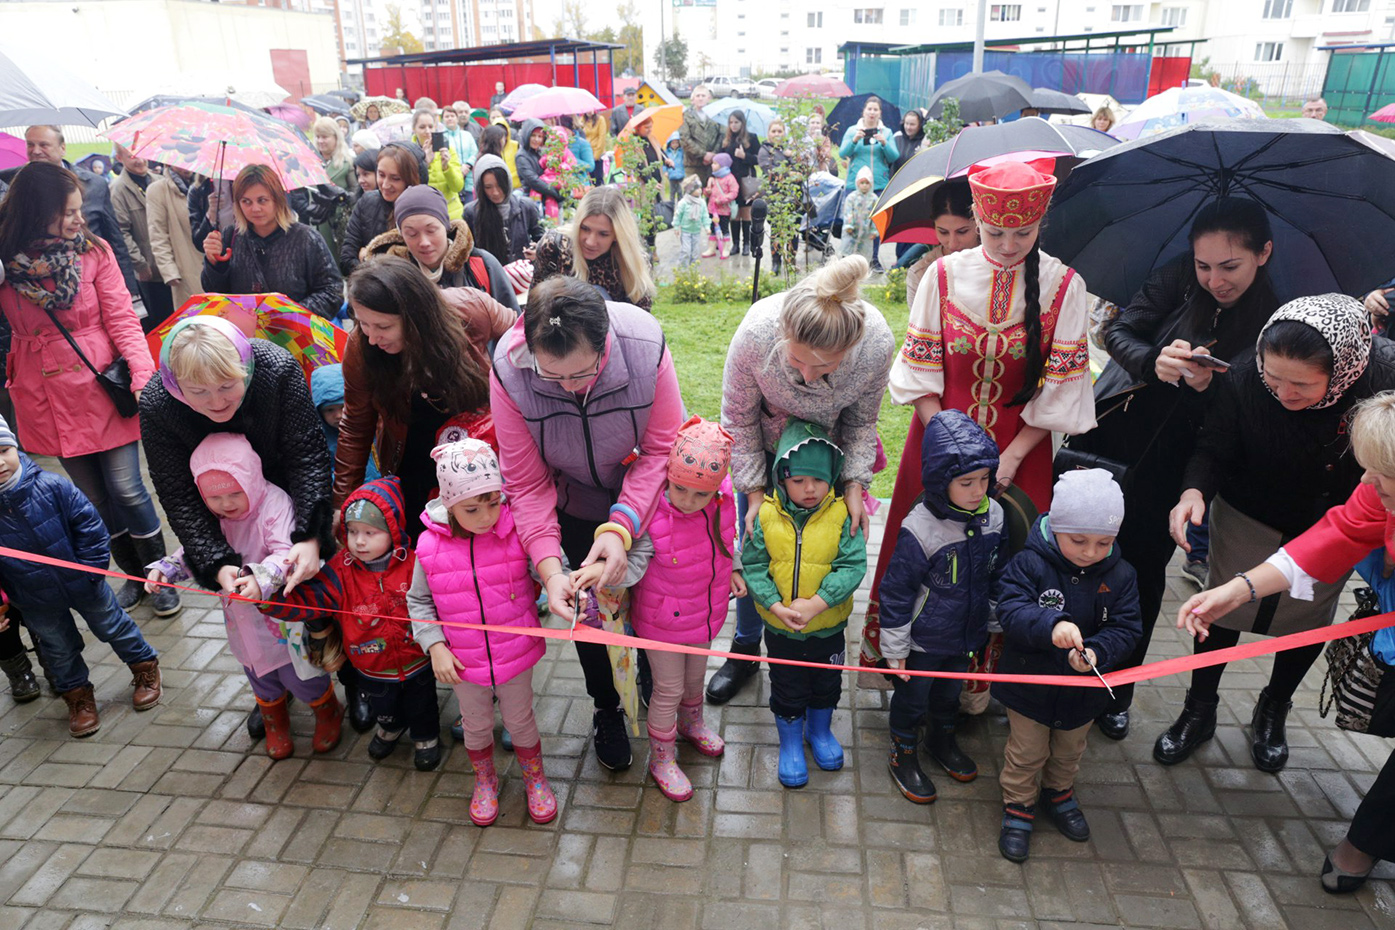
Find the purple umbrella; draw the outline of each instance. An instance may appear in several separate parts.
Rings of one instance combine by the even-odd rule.
[[[24,140],[8,133],[0,132],[0,170],[3,170],[24,165],[27,161],[26,144]]]

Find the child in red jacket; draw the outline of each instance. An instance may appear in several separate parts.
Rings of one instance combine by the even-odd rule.
[[[441,761],[439,708],[430,660],[412,637],[406,600],[416,563],[404,519],[404,502],[399,478],[387,476],[365,484],[346,498],[342,513],[347,546],[323,564],[319,574],[287,595],[277,595],[263,612],[283,620],[303,620],[314,644],[324,642],[332,625],[339,629],[343,658],[325,649],[324,666],[334,672],[345,657],[359,674],[363,694],[367,697],[379,726],[367,750],[378,761],[392,754],[405,729],[410,731],[414,746],[414,765],[420,771],[433,771]]]

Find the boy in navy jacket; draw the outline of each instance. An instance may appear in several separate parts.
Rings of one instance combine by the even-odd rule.
[[[882,653],[893,670],[962,672],[987,640],[991,596],[1007,558],[1003,509],[987,496],[1000,460],[996,442],[962,411],[948,410],[936,414],[926,426],[922,449],[923,500],[904,520],[882,586]],[[966,782],[977,777],[977,765],[959,749],[955,737],[961,680],[896,675],[890,710],[890,772],[904,796],[916,803],[932,803],[937,797],[935,786],[921,769],[917,757],[917,726],[922,717],[930,713],[925,744],[930,755],[956,780]]]
[[[1004,632],[1004,649],[998,671],[1011,674],[1088,675],[1111,670],[1128,658],[1142,633],[1135,572],[1122,558],[1115,540],[1124,516],[1123,494],[1108,472],[1098,469],[1066,472],[1054,485],[1052,511],[1037,521],[1023,550],[1010,562],[1003,576],[997,613]],[[1018,863],[1027,860],[1034,814],[1040,808],[1070,840],[1088,841],[1090,828],[1074,796],[1074,784],[1091,723],[1109,704],[1105,689],[994,682],[991,693],[1007,708],[1010,730],[1000,781],[1006,810],[998,843],[1003,856]]]

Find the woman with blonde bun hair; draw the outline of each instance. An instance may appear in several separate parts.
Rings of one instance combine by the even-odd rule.
[[[842,492],[856,532],[866,532],[869,522],[862,498],[881,457],[876,424],[896,346],[894,337],[881,312],[862,298],[861,287],[870,270],[866,258],[855,255],[837,259],[787,290],[752,305],[732,339],[725,366],[721,424],[733,437],[731,477],[737,495],[739,514],[747,533],[765,493],[772,459],[787,420],[797,418],[820,425],[845,454]],[[707,686],[708,701],[719,704],[729,701],[759,667],[754,661],[731,659],[717,672]],[[737,625],[731,652],[759,656],[762,623],[749,597],[737,602]]]

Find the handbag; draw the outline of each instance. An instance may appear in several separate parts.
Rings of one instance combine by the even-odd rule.
[[[66,327],[60,322],[52,311],[45,308],[46,313],[84,364],[92,373],[97,382],[108,395],[120,416],[127,418],[135,416],[139,410],[138,401],[132,389],[132,378],[127,360],[119,355],[103,370],[99,372],[86,357]]]
[[[1329,665],[1319,696],[1319,712],[1324,719],[1335,706],[1337,727],[1350,731],[1385,737],[1395,736],[1395,677],[1390,668],[1373,655],[1370,647],[1375,633],[1370,632],[1357,636],[1331,640],[1324,653]],[[1359,619],[1380,613],[1376,595],[1370,587],[1356,590],[1357,608],[1349,619]]]
[[[752,175],[739,179],[740,199],[746,204],[760,196],[763,186],[763,179]]]

